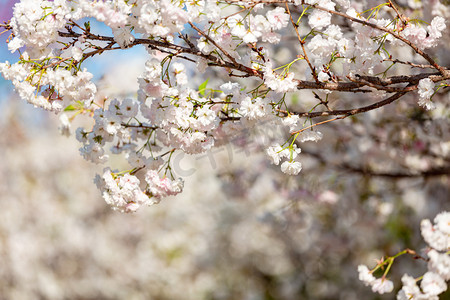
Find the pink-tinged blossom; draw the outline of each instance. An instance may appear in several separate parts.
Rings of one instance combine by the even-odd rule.
[[[112,29],[112,31],[114,36],[114,40],[118,43],[121,48],[124,49],[130,45],[135,39],[135,37],[131,34],[131,30],[130,28],[126,26],[121,26],[123,27],[119,27]]]
[[[431,102],[431,98],[434,92],[434,88],[435,86],[434,82],[430,79],[428,78],[424,78],[419,81],[418,88],[419,99],[418,104],[428,110],[434,109],[435,107],[435,103]]]
[[[114,175],[109,168],[106,168],[102,176],[97,175],[94,181],[98,187],[103,191],[103,197],[108,204],[115,210],[122,212],[134,212],[142,205],[151,205],[155,203],[155,201],[149,198],[140,188],[140,181],[136,176],[128,174],[120,175]]]
[[[265,83],[268,87],[276,92],[280,93],[284,93],[293,91],[297,90],[297,83],[294,78],[295,74],[291,72],[286,74],[282,74],[280,75],[275,73],[272,69],[271,63],[267,63],[265,69],[264,77]]]
[[[296,161],[286,161],[281,164],[281,171],[289,175],[296,175],[301,171],[302,167],[301,163]]]
[[[76,61],[80,61],[82,59],[83,55],[83,53],[80,47],[77,47],[75,46],[71,48],[71,52],[72,56]]]
[[[429,48],[434,47],[438,44],[439,40],[442,36],[442,31],[446,29],[445,19],[439,16],[438,16],[433,19],[431,23],[426,30],[422,27],[415,24],[409,23],[407,27],[399,33],[402,35],[413,43],[417,45],[421,49],[425,49]]]
[[[237,97],[240,93],[241,87],[239,83],[228,82],[221,85],[220,88],[224,94],[231,94],[235,97]]]
[[[328,26],[324,33],[328,38],[331,38],[336,40],[340,40],[343,36],[343,34],[341,28],[337,25],[333,25],[335,24]]]
[[[12,53],[13,53],[20,48],[24,46],[25,46],[25,42],[20,38],[18,37],[16,37],[9,41],[8,46],[8,50]]]
[[[358,266],[359,280],[361,281],[367,286],[372,285],[375,281],[376,279],[370,271],[366,265],[360,265]]]
[[[151,159],[150,159],[146,157],[140,152],[133,151],[135,150],[133,149],[126,149],[129,150],[125,155],[125,157],[132,168],[141,168],[150,164]]]
[[[316,130],[308,130],[301,132],[299,138],[300,142],[312,141],[317,142],[322,139],[323,135],[322,133]]]
[[[320,10],[316,9],[309,15],[308,19],[308,23],[310,27],[318,30],[322,30],[325,27],[331,24],[331,14],[327,12]]]
[[[437,231],[438,230],[444,234],[448,235],[450,238],[450,212],[441,212],[436,216],[434,220]]]
[[[185,66],[181,63],[177,62],[172,64],[173,71],[177,84],[181,86],[185,85],[188,83],[188,79]]]
[[[167,37],[172,33],[178,32],[183,30],[185,25],[189,19],[188,12],[181,7],[174,5],[169,1],[163,1],[157,2],[151,1],[147,1],[142,4],[135,6],[133,12],[137,17],[138,15],[136,27],[138,32],[160,37]]]
[[[45,48],[50,44],[55,42],[58,37],[58,30],[64,27],[66,21],[65,16],[68,12],[68,7],[58,6],[59,10],[55,8],[55,3],[48,1],[25,0],[15,4],[14,9],[14,15],[10,22],[15,35],[19,40],[13,42],[10,50],[15,51],[18,47],[26,45],[28,47]],[[51,10],[54,10],[53,14],[47,13]]]
[[[108,159],[108,155],[106,155],[104,150],[102,146],[94,142],[90,142],[90,143],[85,145],[79,149],[80,153],[83,157],[85,159],[94,163],[105,163]]]
[[[273,30],[279,30],[287,26],[290,17],[289,16],[286,12],[284,8],[280,7],[275,8],[275,9],[268,11],[266,15],[267,19],[271,26]]]
[[[198,40],[197,45],[198,48],[202,53],[207,54],[211,53],[215,48],[215,46],[211,43],[204,37],[202,37]]]
[[[116,5],[110,2],[104,2],[80,1],[80,6],[82,9],[85,16],[95,17],[98,21],[103,22],[108,26],[114,29],[125,26],[127,24],[128,18],[127,14],[131,11],[128,5],[119,5],[119,1],[116,2]]]
[[[239,109],[239,113],[243,116],[250,120],[255,120],[260,119],[266,116],[267,114],[266,105],[261,98],[251,99],[250,97],[246,97],[241,101],[241,105]]]
[[[334,1],[328,0],[304,0],[305,3],[312,5],[316,5],[332,10],[334,10],[335,5],[336,4],[332,2]]]
[[[279,43],[281,39],[281,35],[275,32],[272,32],[265,34],[262,36],[262,40],[263,42],[267,42],[271,44],[277,44]]]
[[[195,113],[197,117],[197,118],[192,120],[191,125],[192,128],[196,130],[204,131],[208,131],[214,129],[219,125],[220,121],[220,119],[214,111],[210,108],[206,106],[199,108]]]
[[[444,279],[439,275],[433,272],[428,272],[423,275],[423,277],[421,283],[421,288],[424,293],[431,296],[436,296],[442,293],[447,290],[447,284],[446,284]]]
[[[291,114],[282,119],[282,124],[285,126],[289,127],[289,131],[292,132],[296,129],[297,124],[299,120],[300,119],[298,115],[292,114]]]
[[[441,253],[433,249],[431,249],[427,254],[427,255],[429,259],[428,265],[428,269],[442,277],[446,281],[450,280],[450,254],[446,253]]]
[[[446,28],[445,20],[444,18],[440,16],[436,16],[431,22],[431,23],[427,28],[431,38],[434,39],[438,39],[442,37],[442,33]]]
[[[367,266],[363,265],[358,265],[359,280],[363,282],[365,286],[370,286],[373,292],[375,292],[381,294],[388,293],[392,292],[394,285],[393,287],[393,282],[383,277],[378,279],[374,277],[372,273],[368,268]]]
[[[18,63],[12,65],[6,64],[0,64],[0,71],[6,79],[12,80],[16,90],[21,96],[24,99],[36,106],[52,111],[59,112],[73,101],[80,101],[84,103],[86,107],[89,106],[97,90],[95,85],[91,81],[93,75],[84,69],[81,71],[70,71],[63,68],[49,69],[37,76],[27,78],[24,73],[30,70],[30,65]],[[42,87],[47,85],[53,89],[40,89],[40,95],[37,87]]]
[[[450,247],[450,234],[448,233],[448,229],[450,222],[450,212],[442,212],[435,217],[435,221],[436,225],[433,225],[428,219],[422,220],[421,225],[421,232],[424,239],[429,246],[439,251],[449,251]]]
[[[427,47],[425,41],[427,37],[427,33],[425,29],[421,27],[411,23],[409,23],[407,27],[401,32],[402,35],[416,45],[423,49]]]
[[[296,146],[298,145],[294,144],[293,143],[292,147],[284,147],[284,148],[278,144],[274,144],[276,145],[271,146],[266,149],[266,154],[270,157],[272,164],[278,165],[279,164],[281,159],[284,158],[291,159],[295,159],[301,151],[302,150]],[[287,169],[287,165],[285,165],[286,167]]]
[[[127,98],[123,100],[119,107],[119,111],[121,115],[127,118],[132,118],[136,116],[138,112],[139,108],[139,105],[137,101],[133,99],[129,98]]]
[[[182,180],[180,179],[173,181],[166,177],[160,178],[157,172],[153,170],[149,170],[145,176],[145,180],[148,186],[147,189],[151,196],[155,198],[158,203],[162,197],[163,198],[171,195],[175,195],[181,192],[184,184]]]
[[[316,36],[312,38],[311,42],[306,45],[307,49],[315,55],[319,57],[328,59],[331,55],[335,49],[337,44],[335,39],[326,38],[321,35],[316,35]]]
[[[263,16],[262,15],[258,15],[254,16],[255,15],[250,15],[248,21],[250,29],[251,32],[258,38],[271,32],[271,25],[269,21]]]
[[[380,294],[389,293],[393,291],[394,285],[393,287],[393,282],[384,278],[377,278],[372,284],[372,291]]]
[[[434,300],[438,300],[438,297],[435,297],[425,298],[425,296],[417,285],[416,280],[412,277],[406,274],[404,274],[401,279],[403,285],[401,290],[398,292],[397,296],[397,300],[427,300],[425,299]]]
[[[319,81],[324,82],[328,81],[330,78],[330,77],[326,71],[325,73],[322,69],[318,74],[318,76],[317,76],[319,80]]]
[[[271,163],[277,165],[280,163],[281,158],[283,158],[284,157],[283,148],[278,144],[275,145],[270,147],[266,149],[266,153],[269,157],[271,159]]]
[[[245,36],[247,32],[247,27],[246,29],[245,20],[240,16],[238,14],[227,19],[227,23],[230,29],[232,34],[241,38]]]

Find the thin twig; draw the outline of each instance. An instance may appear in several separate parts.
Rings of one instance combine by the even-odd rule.
[[[255,76],[261,78],[263,77],[262,72],[249,68],[237,63],[235,65],[234,63],[225,61],[218,57],[211,54],[205,54],[195,49],[185,47],[167,42],[163,42],[149,39],[136,39],[127,46],[130,48],[137,45],[148,45],[174,50],[180,53],[185,53],[190,54],[201,57],[213,63],[217,66],[237,70],[249,74],[249,76]],[[78,34],[80,33],[63,32],[59,31],[58,34],[62,37],[73,37],[77,38],[83,35],[87,39],[107,42],[108,41],[115,42],[114,38],[112,37],[97,35],[90,33]]]
[[[404,17],[398,10],[394,4],[391,0],[388,0],[389,4],[389,7],[393,8],[399,18],[403,24],[404,25],[406,26],[407,25],[407,21]]]
[[[188,22],[191,27],[197,31],[200,35],[204,37],[218,49],[234,64],[238,64],[237,63],[234,57],[232,56],[225,50],[219,45],[210,37],[191,22]]]
[[[394,59],[388,58],[389,59],[385,59],[382,61],[387,61],[395,63],[405,64],[410,66],[413,67],[425,69],[428,68],[435,68],[431,65],[423,64],[417,64],[410,62],[405,62],[398,59]],[[444,68],[448,70],[448,69],[444,67]]]
[[[408,92],[399,92],[383,100],[370,105],[358,108],[353,109],[341,110],[331,110],[319,112],[296,112],[290,111],[290,112],[283,110],[277,110],[277,111],[286,115],[290,114],[294,114],[300,117],[306,117],[310,118],[326,116],[337,115],[348,115],[346,116],[354,115],[362,113],[379,108],[386,105],[391,103],[398,99]]]
[[[312,65],[309,59],[304,45],[305,43],[301,37],[298,30],[298,26],[294,21],[292,17],[292,15],[289,8],[288,1],[285,1],[286,9],[289,15],[292,26],[293,26],[297,36],[297,38],[299,42],[303,52],[303,57],[306,61],[308,65],[311,70],[312,75],[316,82],[317,83],[319,83],[320,82],[316,73],[315,67],[313,66]]]
[[[334,121],[348,117],[348,115],[343,115],[345,116],[342,116],[327,120],[317,123],[313,124],[309,126],[293,132],[290,134],[293,135],[300,133],[316,126],[324,124],[330,122]]]

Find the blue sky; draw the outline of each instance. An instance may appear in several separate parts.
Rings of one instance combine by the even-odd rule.
[[[134,59],[140,56],[146,55],[146,50],[142,47],[137,47],[127,50],[120,50],[93,57],[87,61],[82,65],[90,72],[94,74],[94,81],[102,76],[111,66],[126,62],[130,60],[130,58]],[[31,105],[28,104],[24,101],[20,100],[21,114],[28,117],[22,118],[29,128],[33,128],[33,130],[38,130],[44,125],[49,113],[40,109],[36,109]],[[5,80],[0,73],[0,119],[7,110],[3,108],[11,103],[7,100],[11,99],[10,95],[14,93],[12,83]],[[5,33],[0,36],[0,62],[8,61],[12,63],[18,62],[19,56],[18,50],[13,54],[8,51],[6,40],[10,33]],[[0,22],[2,23],[11,18],[13,5],[20,0],[0,0]],[[91,22],[92,32],[99,33],[105,35],[112,36],[111,29],[94,19]]]
[[[9,33],[5,33],[0,36],[0,62],[3,62],[7,60],[12,62],[16,61],[18,58],[17,52],[16,54],[12,54],[8,51],[6,43],[5,43]],[[0,22],[2,23],[5,21],[10,19],[12,12],[12,6],[18,0],[0,0]],[[7,95],[9,94],[12,89],[12,85],[4,80],[2,76],[0,76],[0,102]]]
[[[135,47],[135,48],[123,51],[123,50],[111,52],[94,57],[85,62],[84,67],[88,69],[88,71],[94,74],[94,80],[100,78],[105,70],[109,68],[112,65],[131,57],[135,57],[146,54],[144,47]],[[8,51],[6,41],[8,33],[0,35],[0,62],[8,61],[12,63],[16,62],[19,56],[17,52],[13,54]],[[0,0],[0,21],[3,22],[10,19],[12,12],[12,8],[15,2],[19,0]],[[13,85],[8,81],[4,80],[0,74],[0,104],[13,90]],[[111,29],[96,20],[91,20],[92,31],[100,34],[112,36]]]

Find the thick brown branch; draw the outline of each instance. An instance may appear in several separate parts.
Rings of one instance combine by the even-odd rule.
[[[439,75],[439,73],[429,73],[410,75],[395,76],[384,79],[374,76],[357,75],[353,82],[321,82],[298,80],[298,89],[323,89],[335,91],[350,92],[359,92],[366,93],[372,91],[368,89],[363,89],[360,87],[369,86],[381,90],[385,90],[389,92],[406,92],[417,88],[411,87],[407,89],[399,87],[382,88],[393,84],[404,83],[416,83],[421,79],[428,77],[435,82],[445,80],[450,78],[450,71],[445,69],[445,75]],[[238,63],[224,61],[220,58],[211,54],[205,54],[197,49],[191,47],[185,47],[167,42],[156,41],[149,39],[137,39],[127,47],[132,47],[138,45],[148,45],[156,49],[169,49],[174,51],[178,54],[185,53],[201,57],[209,61],[211,65],[237,70],[244,73],[246,78],[255,76],[260,78],[264,77],[262,73]],[[113,37],[97,35],[89,33],[84,33],[84,38],[99,41],[115,43]],[[59,32],[60,37],[68,37],[77,38],[83,35],[73,32]],[[101,52],[101,49],[97,49],[92,55]]]
[[[175,51],[180,54],[185,53],[190,54],[201,57],[211,62],[217,66],[237,70],[250,75],[248,76],[256,76],[262,78],[262,73],[252,69],[244,66],[240,64],[236,64],[229,62],[225,61],[218,57],[211,54],[205,54],[198,50],[185,47],[170,43],[147,39],[136,39],[128,45],[129,48],[138,45],[147,45],[152,46],[157,48],[170,49]],[[87,39],[106,42],[115,42],[113,37],[99,35],[88,33],[81,34],[73,32],[61,32],[61,31],[57,33],[62,37],[77,38],[83,36]]]
[[[416,84],[419,80],[426,78],[430,78],[433,82],[437,82],[450,79],[450,72],[444,76],[440,75],[440,73],[421,73],[423,74],[406,75],[394,76],[384,79],[375,76],[355,75],[355,79],[352,79],[352,82],[319,82],[319,83],[308,81],[298,80],[298,89],[323,89],[337,91],[360,92],[372,92],[371,90],[363,89],[358,89],[362,87],[369,86],[381,90],[386,90],[390,92],[410,91],[417,88],[416,86],[407,88],[401,87],[393,87],[391,90],[383,88],[384,87],[395,84],[408,83]]]
[[[150,129],[154,130],[160,128],[157,126],[148,125],[140,124],[130,124],[122,123],[121,126],[129,128],[137,128]]]
[[[289,114],[295,114],[301,117],[306,117],[310,118],[326,116],[337,115],[344,115],[348,116],[362,113],[379,108],[386,105],[391,103],[398,99],[408,92],[399,92],[383,100],[370,105],[358,108],[345,110],[331,110],[319,112],[296,112],[290,111]],[[284,110],[278,110],[278,111],[288,116],[288,112]]]

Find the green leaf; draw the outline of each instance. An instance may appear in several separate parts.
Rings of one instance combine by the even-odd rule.
[[[199,93],[203,96],[205,96],[205,92],[207,84],[209,80],[208,78],[207,80],[202,83],[199,87]]]
[[[89,33],[90,29],[90,21],[88,21],[84,23],[85,30],[86,29]]]
[[[77,109],[73,106],[73,105],[69,105],[63,110],[66,111],[73,111]]]

